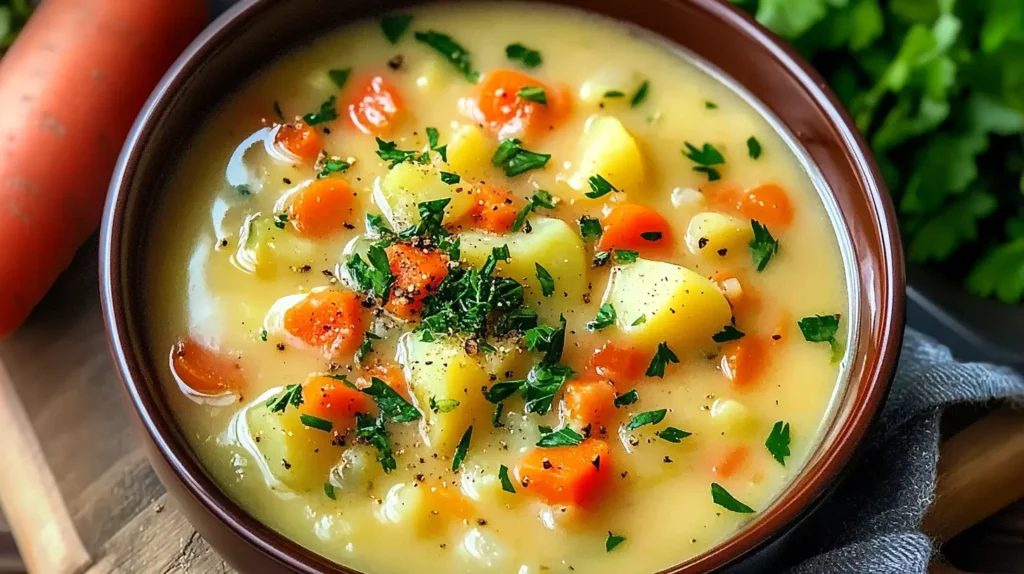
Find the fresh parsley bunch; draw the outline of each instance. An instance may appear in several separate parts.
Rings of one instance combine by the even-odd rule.
[[[965,277],[970,292],[1015,304],[1024,298],[1024,69],[1024,0],[734,0],[770,29],[790,41],[826,77],[869,142],[896,203],[909,258],[916,262],[940,263],[950,276]]]

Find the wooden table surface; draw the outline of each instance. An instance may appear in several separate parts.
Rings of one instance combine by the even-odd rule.
[[[96,246],[95,239],[84,247],[78,257],[23,328],[0,344],[0,357],[26,410],[71,521],[90,559],[80,571],[90,574],[125,572],[143,574],[224,573],[232,571],[183,518],[145,459],[133,424],[129,424],[129,407],[107,349],[98,299]],[[982,572],[1024,572],[1024,500],[953,539],[946,547],[951,562],[962,570]]]

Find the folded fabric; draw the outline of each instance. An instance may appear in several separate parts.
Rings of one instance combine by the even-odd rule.
[[[995,399],[1024,399],[1024,379],[1013,370],[995,365],[956,362],[947,347],[912,329],[907,329],[897,373],[890,395],[861,455],[839,486],[820,508],[793,533],[792,551],[784,558],[794,574],[851,573],[926,573],[933,551],[932,541],[918,528],[934,496],[939,447],[939,422],[945,408],[955,404],[985,402]]]

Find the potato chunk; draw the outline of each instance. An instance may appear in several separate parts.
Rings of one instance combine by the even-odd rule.
[[[639,259],[634,263],[613,267],[603,302],[614,306],[617,316],[617,327],[631,343],[639,347],[652,349],[664,341],[680,356],[688,352],[715,348],[711,337],[731,321],[731,309],[723,294],[712,281],[686,268],[669,263]],[[638,325],[634,324],[641,315],[646,320]]]
[[[452,171],[470,179],[484,179],[491,168],[491,160],[497,148],[494,138],[486,134],[478,127],[474,125],[464,125],[453,134],[447,146],[447,163]]]
[[[250,435],[272,476],[291,489],[308,491],[321,488],[326,481],[331,468],[340,458],[342,450],[332,445],[333,434],[304,425],[297,410],[290,407],[283,412],[273,412],[262,403],[248,409],[246,415]]]
[[[738,400],[718,398],[713,402],[709,411],[711,417],[717,428],[721,429],[722,434],[727,434],[734,437],[742,437],[751,435],[756,428],[756,419],[752,412]]]
[[[450,197],[450,202],[446,209],[445,219],[446,223],[458,220],[467,215],[472,208],[472,200],[468,186],[447,184],[440,179],[440,172],[435,166],[415,164],[407,162],[397,165],[375,181],[374,190],[374,200],[395,231],[400,231],[420,221],[418,207],[419,203]]]
[[[443,483],[431,479],[422,482],[400,483],[392,487],[385,497],[378,514],[383,522],[409,526],[422,536],[441,536],[446,532],[450,524],[471,519],[474,513],[474,505],[453,483]]]
[[[580,192],[580,198],[586,192],[591,191],[587,182],[592,175],[601,175],[620,191],[627,193],[639,193],[644,182],[645,172],[642,154],[635,140],[618,119],[608,116],[594,116],[588,120],[586,129],[578,144],[579,158],[577,170],[569,180],[569,185]]]
[[[753,236],[749,222],[732,216],[711,212],[702,212],[695,215],[690,221],[686,235],[686,244],[692,253],[708,258],[723,257],[730,254],[745,253],[747,247]]]
[[[587,274],[589,267],[585,247],[579,235],[567,222],[550,218],[532,218],[530,222],[530,232],[521,231],[513,234],[497,235],[480,232],[468,232],[461,234],[462,257],[471,265],[482,266],[495,247],[507,245],[510,253],[510,263],[500,262],[497,267],[499,275],[519,281],[524,287],[526,303],[538,311],[543,320],[553,321],[569,307],[580,303],[588,284]],[[537,275],[537,263],[549,272],[554,280],[554,293],[549,297],[544,297]]]

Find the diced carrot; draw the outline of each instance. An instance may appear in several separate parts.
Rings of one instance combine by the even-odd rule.
[[[792,208],[787,194],[783,188],[776,184],[766,184],[748,190],[740,196],[736,209],[740,214],[749,219],[756,220],[772,229],[786,228],[792,221]]]
[[[650,355],[632,347],[626,347],[609,342],[593,352],[585,371],[585,376],[592,374],[610,379],[613,383],[628,383],[642,376],[650,361]]]
[[[443,482],[436,479],[428,479],[416,484],[415,488],[424,489],[426,509],[432,516],[448,520],[469,520],[475,517],[475,504],[452,482]]]
[[[478,184],[472,191],[474,206],[470,214],[476,227],[496,233],[506,233],[510,231],[521,208],[521,203],[506,189],[487,184]]]
[[[742,338],[724,345],[722,351],[720,368],[735,388],[741,388],[748,387],[757,381],[763,373],[767,365],[769,346],[769,340],[757,335],[748,334]]]
[[[312,127],[300,122],[294,125],[290,124],[280,126],[275,137],[275,143],[290,154],[303,161],[312,164],[317,160],[323,148],[322,139],[317,131]]]
[[[408,397],[408,389],[403,370],[400,366],[393,364],[389,364],[379,363],[365,369],[361,375],[356,380],[355,385],[360,388],[365,388],[370,386],[373,378],[378,378],[401,395]]]
[[[567,90],[550,87],[531,77],[515,70],[499,69],[491,72],[484,76],[477,87],[474,100],[475,104],[474,114],[476,120],[503,139],[515,136],[535,136],[556,128],[564,122],[571,110],[571,93]],[[522,98],[518,95],[523,88],[539,88],[543,90],[545,103]]]
[[[394,314],[405,319],[413,319],[422,309],[424,299],[435,292],[448,273],[448,256],[440,250],[420,248],[406,244],[398,243],[386,248],[392,274],[396,277],[385,308]]]
[[[613,249],[634,250],[643,254],[658,250],[672,244],[670,223],[653,208],[637,204],[622,204],[614,206],[603,222],[603,233],[598,244],[598,249],[604,251]]]
[[[745,446],[736,446],[728,450],[719,457],[713,464],[711,469],[714,474],[722,478],[728,478],[734,475],[745,464],[750,452],[749,447]]]
[[[570,417],[582,425],[607,425],[616,412],[614,402],[616,395],[615,388],[611,381],[606,379],[582,379],[566,384],[564,397],[565,405]]]
[[[356,413],[370,413],[372,404],[370,397],[338,380],[327,376],[314,374],[309,376],[303,384],[303,403],[300,410],[308,414],[337,423],[351,422]]]
[[[353,206],[355,199],[355,193],[346,181],[338,177],[329,177],[314,180],[293,195],[288,208],[289,221],[299,235],[308,238],[322,238],[338,232],[353,218]]]
[[[741,190],[735,186],[723,180],[717,180],[717,181],[705,183],[700,189],[706,200],[708,207],[714,210],[733,214],[737,212],[737,208],[742,195]]]
[[[526,453],[515,470],[515,476],[527,491],[550,503],[585,507],[596,503],[606,488],[612,472],[609,447],[605,442],[595,439],[587,439],[579,445],[550,448],[536,448]]]
[[[308,345],[321,350],[326,357],[335,358],[355,351],[361,343],[365,322],[362,306],[358,295],[348,291],[316,291],[308,295],[285,312],[283,321],[285,330]]]
[[[170,356],[170,366],[173,376],[184,388],[203,396],[217,396],[237,392],[244,388],[246,381],[241,367],[235,358],[222,354],[199,343],[191,338],[184,338],[173,346]]]
[[[349,118],[355,127],[366,134],[381,136],[390,134],[401,119],[404,107],[402,98],[398,88],[380,76],[372,76],[354,90],[356,95],[348,107]]]

